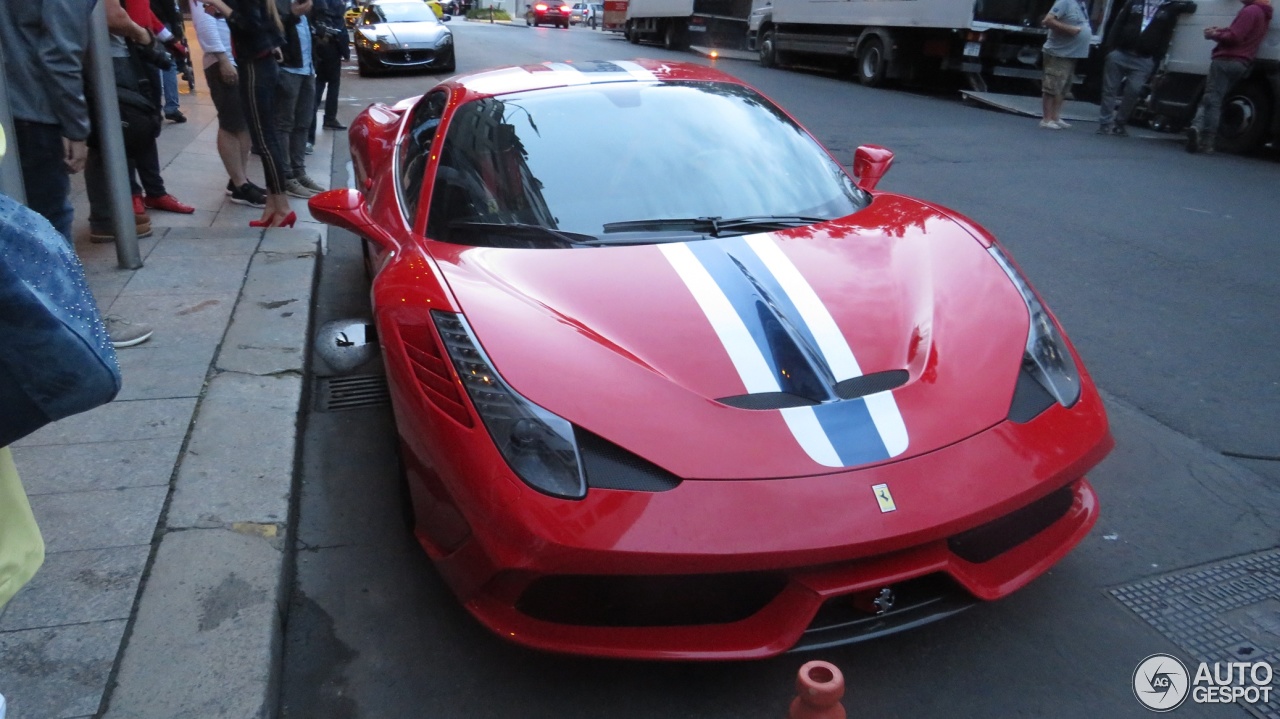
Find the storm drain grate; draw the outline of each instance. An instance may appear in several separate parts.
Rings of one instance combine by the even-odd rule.
[[[381,375],[352,375],[337,377],[322,377],[318,379],[318,385],[316,394],[318,411],[340,411],[385,405],[390,401],[385,376]]]
[[[1113,589],[1111,594],[1154,628],[1201,662],[1267,662],[1280,670],[1280,550],[1269,550],[1194,570],[1179,572]],[[1247,711],[1264,719],[1280,719],[1280,699],[1273,688],[1270,702],[1263,704],[1240,703]],[[1193,675],[1197,668],[1188,666]]]

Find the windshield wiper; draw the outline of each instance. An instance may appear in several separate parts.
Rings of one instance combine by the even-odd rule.
[[[718,238],[722,232],[729,231],[747,232],[789,228],[803,226],[826,221],[830,218],[793,215],[774,215],[772,216],[750,216],[734,218],[709,217],[687,218],[664,218],[607,223],[602,227],[605,233],[645,231],[684,230],[706,233]]]
[[[600,246],[600,239],[592,235],[567,232],[539,225],[520,223],[496,223],[465,221],[454,221],[448,224],[450,242],[480,246],[515,248],[534,248],[584,246]],[[459,233],[466,236],[474,236],[476,241],[463,241],[458,238]]]

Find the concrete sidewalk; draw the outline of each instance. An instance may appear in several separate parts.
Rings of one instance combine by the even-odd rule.
[[[281,641],[281,620],[291,567],[286,548],[311,304],[324,227],[312,221],[304,200],[291,200],[300,218],[296,229],[250,229],[261,209],[231,204],[224,191],[228,178],[216,151],[216,114],[201,78],[197,94],[182,97],[187,124],[167,124],[159,140],[162,171],[169,192],[198,209],[191,216],[151,211],[155,236],[139,241],[145,266],[135,272],[117,269],[114,246],[88,244],[83,177],[75,179],[76,245],[102,311],[155,326],[151,341],[118,353],[125,383],[116,402],[51,425],[15,444],[12,452],[45,538],[48,554],[42,570],[0,615],[0,691],[9,700],[9,719],[251,717],[274,716]],[[308,163],[315,178],[330,177],[332,133],[322,130]],[[261,162],[250,156],[250,177],[262,185]]]

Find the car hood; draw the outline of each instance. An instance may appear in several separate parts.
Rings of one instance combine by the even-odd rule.
[[[360,31],[372,39],[380,35],[387,36],[389,44],[397,48],[422,44],[433,45],[442,36],[449,33],[449,29],[442,24],[434,22],[400,22],[396,23],[384,23],[362,28]]]
[[[1003,421],[1008,413],[1028,331],[1028,312],[1016,289],[966,224],[943,211],[907,198],[881,193],[865,210],[840,220],[792,230],[676,244],[547,250],[480,248],[432,243],[432,251],[459,305],[499,373],[526,398],[680,476],[693,479],[744,479],[813,475],[905,459],[954,443]],[[862,374],[899,387],[842,400],[832,386]],[[797,395],[822,400],[817,405],[795,406]]]

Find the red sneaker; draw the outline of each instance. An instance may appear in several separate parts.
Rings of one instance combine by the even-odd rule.
[[[192,214],[194,211],[194,207],[184,204],[171,194],[167,194],[159,197],[146,197],[144,201],[145,206],[149,208],[183,214]]]

